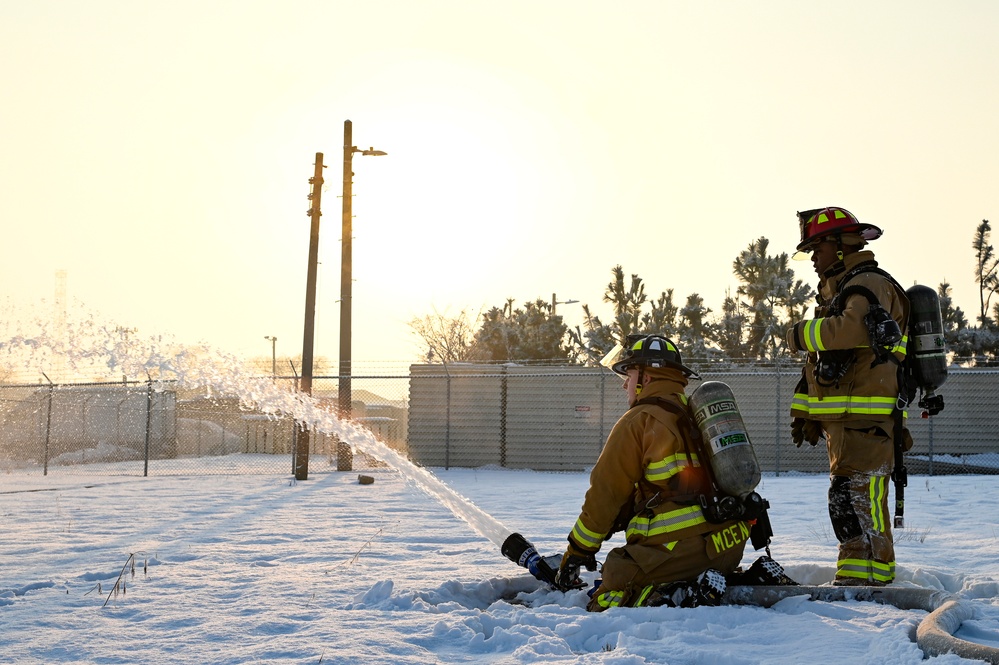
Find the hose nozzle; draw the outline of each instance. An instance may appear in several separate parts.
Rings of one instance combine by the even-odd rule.
[[[534,577],[554,588],[558,587],[555,582],[557,566],[553,568],[551,559],[558,559],[557,555],[547,558],[541,557],[534,546],[518,533],[511,533],[506,539],[501,547],[502,554],[516,564],[529,570]]]

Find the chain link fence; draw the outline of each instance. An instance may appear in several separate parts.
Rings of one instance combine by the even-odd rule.
[[[206,396],[203,392],[186,390],[168,382],[122,380],[118,382],[0,385],[0,472],[37,472],[41,474],[128,475],[291,473],[298,439],[295,420],[246,408],[239,395]],[[387,417],[384,404],[374,403],[369,410],[365,403],[383,401],[367,391],[355,389],[355,419],[369,428],[382,441],[404,451],[404,405]],[[314,431],[308,437],[310,469],[317,472],[336,470],[338,450],[335,437]],[[323,408],[336,409],[338,379],[318,376],[313,382],[313,396]],[[382,467],[382,463],[360,451],[354,451],[353,462],[359,468]],[[295,390],[296,378],[274,377],[289,390]],[[396,379],[395,386],[404,387],[404,382]]]
[[[471,467],[487,465],[555,471],[582,471],[594,463],[613,424],[628,406],[620,377],[604,369],[573,367],[475,366],[413,365],[410,372],[408,452],[411,460],[424,466]],[[995,390],[998,371],[954,369],[941,390],[947,407],[933,418],[922,419],[918,408],[911,408],[907,424],[916,443],[905,459],[911,473],[999,473],[999,395]],[[825,447],[795,447],[790,438],[790,403],[802,366],[790,363],[765,367],[698,367],[703,380],[724,381],[733,391],[763,471],[775,473],[798,472],[817,473],[829,470]],[[692,380],[688,393],[698,385]]]
[[[353,420],[372,431],[375,437],[419,465],[444,468],[493,466],[544,471],[584,471],[594,463],[610,430],[627,406],[620,377],[602,368],[459,364],[455,365],[413,365],[397,375],[349,377]],[[126,381],[100,383],[0,385],[0,473],[143,475],[236,473],[292,473],[297,438],[295,421],[247,409],[238,395],[208,396],[166,383]],[[999,473],[999,391],[994,390],[999,370],[952,369],[942,391],[947,407],[933,418],[922,419],[917,408],[910,409],[908,424],[916,444],[905,458],[911,474]],[[700,366],[702,379],[724,381],[733,390],[764,473],[824,473],[828,468],[824,447],[795,447],[790,440],[790,399],[800,374],[800,364],[767,366]],[[337,440],[320,432],[309,436],[310,472],[321,473],[338,469]],[[341,382],[337,376],[313,378],[313,396],[325,409],[336,410]],[[360,470],[382,465],[364,450],[353,449],[353,466]],[[273,377],[274,381],[294,391],[294,377]]]

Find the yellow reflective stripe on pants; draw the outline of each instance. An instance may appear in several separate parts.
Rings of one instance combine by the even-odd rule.
[[[881,582],[886,584],[892,582],[895,577],[895,561],[888,563],[870,560],[852,559],[842,559],[837,562],[836,578],[854,578],[864,580]]]
[[[885,533],[885,515],[883,511],[883,500],[887,494],[887,476],[873,476],[870,480],[869,488],[870,506],[872,520],[874,530],[881,533]]]
[[[620,606],[624,597],[624,591],[607,591],[596,596],[596,600],[599,605],[605,609]]]
[[[639,596],[632,605],[635,607],[641,607],[645,606],[646,599],[655,587],[654,585],[649,585],[644,588]]]

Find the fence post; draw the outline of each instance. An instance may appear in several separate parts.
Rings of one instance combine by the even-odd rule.
[[[299,455],[298,451],[299,445],[299,430],[300,426],[298,420],[293,420],[292,434],[293,438],[292,443],[292,466],[291,473],[297,477]],[[289,363],[291,367],[294,378],[294,387],[296,393],[300,390],[301,384],[298,373],[293,362],[289,358]]]
[[[145,437],[144,468],[144,477],[148,477],[150,437],[151,423],[152,399],[152,380],[147,371],[147,409],[146,414]]]
[[[507,432],[507,402],[508,396],[507,367],[502,365],[501,390],[501,412],[500,435],[500,466],[506,468],[507,446],[506,436]]]
[[[781,359],[777,358],[775,363],[776,375],[775,426],[775,473],[778,477],[780,473],[780,428],[781,416],[780,412],[781,378],[780,366],[781,364]]]
[[[47,407],[46,428],[44,450],[43,465],[43,475],[47,476],[50,436],[51,420],[51,416],[54,385],[47,375],[42,374],[49,383],[49,387],[47,403]]]
[[[597,449],[598,453],[602,450],[606,437],[604,433],[605,403],[606,385],[607,373],[600,370],[600,389],[599,412],[599,420]]]
[[[450,443],[451,421],[451,379],[446,362],[442,361],[442,365],[446,375],[446,396],[445,449],[445,470],[449,469],[450,459]]]
[[[928,418],[929,449],[929,453],[928,472],[930,476],[933,476],[933,429],[933,418]]]

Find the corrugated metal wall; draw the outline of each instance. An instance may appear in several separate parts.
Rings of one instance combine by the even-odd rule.
[[[578,367],[539,367],[460,364],[456,365],[415,365],[410,368],[409,451],[411,460],[424,466],[471,467],[490,465],[541,470],[580,471],[592,466],[612,426],[627,407],[621,379],[608,370]],[[947,407],[932,419],[919,419],[919,408],[911,407],[909,423],[916,444],[908,456],[910,472],[999,472],[999,370],[953,370],[942,391]],[[736,397],[762,469],[768,472],[825,472],[828,467],[824,446],[795,448],[789,437],[790,400],[801,370],[791,367],[702,374],[703,380],[720,380],[729,385]],[[688,393],[699,384],[692,381]]]
[[[506,404],[507,424],[504,432],[506,445],[505,466],[513,468],[534,468],[539,459],[545,459],[546,470],[577,470],[593,463],[602,447],[608,433],[624,406],[620,380],[609,374],[567,374],[553,377],[542,368],[510,368],[510,375],[506,380]],[[580,465],[580,460],[590,460],[588,464]],[[620,394],[608,394],[609,389]]]

